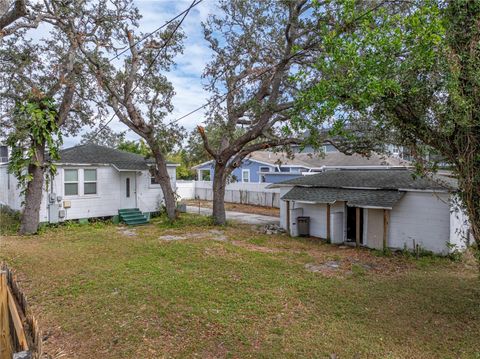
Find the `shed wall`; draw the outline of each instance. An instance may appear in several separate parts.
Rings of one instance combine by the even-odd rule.
[[[388,244],[390,248],[401,249],[405,248],[413,249],[413,241],[424,249],[439,253],[448,253],[446,244],[449,240],[450,232],[450,216],[448,198],[448,194],[441,193],[417,192],[407,192],[404,196],[393,208],[390,215],[389,234]]]
[[[366,234],[364,237],[366,240],[366,245],[371,248],[382,250],[383,248],[383,238],[384,216],[384,209],[366,209]]]

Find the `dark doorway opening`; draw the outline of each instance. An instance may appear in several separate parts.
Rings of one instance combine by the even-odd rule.
[[[356,241],[357,216],[357,214],[357,207],[348,207],[347,205],[347,241],[357,242]],[[358,208],[360,212],[359,220],[360,230],[360,244],[363,244],[363,208]]]

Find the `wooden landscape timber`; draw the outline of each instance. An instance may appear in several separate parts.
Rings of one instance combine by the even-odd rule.
[[[36,319],[28,306],[26,297],[20,289],[17,283],[16,278],[13,272],[5,263],[0,264],[0,359],[36,359],[41,357],[42,351],[42,335]]]

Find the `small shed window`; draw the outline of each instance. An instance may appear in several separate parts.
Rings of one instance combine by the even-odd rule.
[[[129,198],[130,196],[130,178],[126,178],[126,197]]]
[[[250,182],[250,170],[246,169],[247,170],[242,170],[242,182]]]
[[[97,170],[95,169],[85,169],[84,172],[84,194],[86,195],[97,194]]]
[[[64,192],[65,196],[78,195],[78,170],[76,169],[65,169],[64,172]]]

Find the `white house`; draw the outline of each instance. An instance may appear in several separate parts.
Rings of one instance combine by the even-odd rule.
[[[60,151],[60,159],[57,163],[57,174],[50,183],[48,189],[44,189],[40,213],[40,222],[49,222],[53,223],[66,220],[113,216],[118,215],[119,210],[138,208],[142,213],[157,212],[163,199],[162,190],[150,173],[149,168],[154,164],[152,160],[147,160],[143,156],[92,144],[85,144],[66,149]],[[8,163],[2,163],[0,167],[0,203],[16,210],[21,210],[22,200],[17,184],[16,178],[7,171]],[[174,189],[176,182],[176,164],[168,164],[168,170]]]
[[[452,179],[438,176],[434,179],[414,177],[409,169],[360,170],[331,170],[270,185],[269,188],[280,188],[281,204],[280,203],[281,226],[293,236],[301,235],[306,223],[309,219],[308,235],[328,239],[333,243],[351,243],[372,248],[412,249],[417,246],[435,253],[446,254],[454,248],[463,249],[468,243],[468,223],[465,216],[454,203],[456,184]]]

